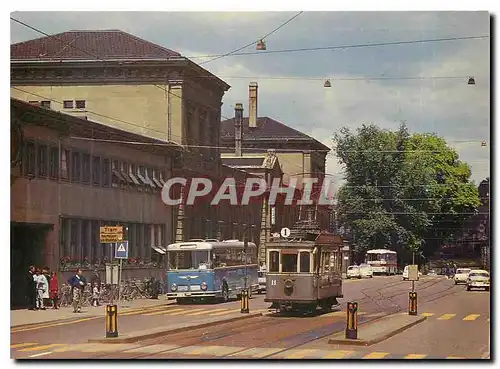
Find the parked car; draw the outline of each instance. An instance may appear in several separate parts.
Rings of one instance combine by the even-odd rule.
[[[490,276],[488,272],[484,270],[478,270],[471,270],[469,274],[468,273],[467,286],[467,291],[469,291],[473,288],[480,288],[484,289],[487,291],[491,290],[490,289]]]
[[[265,291],[266,291],[266,274],[267,274],[265,269],[260,269],[262,270],[258,271],[258,285],[259,283],[258,290],[258,294],[260,294]]]
[[[367,278],[373,278],[373,271],[370,265],[366,264],[362,264],[359,266],[359,270],[360,278],[366,277]]]
[[[359,266],[354,265],[347,267],[347,279],[356,278],[361,278],[360,270]]]
[[[454,278],[455,284],[464,283],[462,284],[467,284],[469,274],[471,271],[471,269],[467,268],[458,268],[456,271]]]

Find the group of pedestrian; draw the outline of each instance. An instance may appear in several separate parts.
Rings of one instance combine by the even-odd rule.
[[[50,272],[50,268],[46,267],[40,269],[30,265],[27,277],[28,294],[27,292],[29,303],[29,310],[44,310],[51,305],[53,309],[58,309],[58,292],[59,288],[56,273]]]

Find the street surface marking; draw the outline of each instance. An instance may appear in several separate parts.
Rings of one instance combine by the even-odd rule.
[[[371,353],[366,355],[361,359],[382,359],[386,356],[390,354],[389,353],[383,352],[373,352]]]
[[[27,348],[21,349],[17,351],[23,352],[38,351],[54,347],[61,346],[66,346],[66,344],[50,344],[48,345],[38,346]]]
[[[32,355],[28,356],[31,358],[42,356],[48,355],[54,353],[51,351],[47,351],[49,352],[45,352]]]
[[[122,313],[119,312],[118,315],[121,316],[136,315],[154,312],[160,311],[164,311],[169,307],[173,305],[167,305],[165,306],[158,307],[152,308],[146,308],[140,309],[128,310]]]
[[[219,357],[221,356],[225,356],[232,353],[240,350],[241,348],[240,347],[228,346],[211,346],[211,350],[208,352],[205,351],[206,354]]]
[[[11,329],[11,333],[15,333],[27,331],[36,330],[44,328],[48,328],[58,326],[72,324],[89,320],[101,318],[101,316],[93,316],[95,317],[90,317],[71,321],[58,323],[49,323],[42,325],[31,327],[16,329],[15,327]]]
[[[185,309],[181,308],[177,308],[179,309],[170,309],[166,311],[164,310],[150,313],[142,314],[145,316],[149,316],[158,315],[167,314],[178,311],[185,311]]]
[[[444,314],[437,319],[438,320],[449,320],[455,316],[457,315],[455,314]]]
[[[208,313],[204,310],[202,311],[195,312],[191,312],[187,314],[185,315],[187,316],[195,316],[202,315]],[[209,311],[213,312],[229,310],[225,308],[220,308],[218,309],[212,309]]]
[[[426,317],[430,317],[436,314],[432,313],[422,313],[421,316]]]
[[[404,359],[423,359],[428,356],[427,355],[419,354],[409,354],[405,356]]]
[[[378,312],[380,313],[367,314],[366,317],[378,317],[386,315],[386,313],[382,312]]]
[[[445,358],[447,359],[466,359],[463,357],[449,356],[447,357]]]
[[[83,344],[72,344],[67,346],[54,349],[53,352],[57,352],[58,353],[62,352],[75,351],[79,351],[83,350],[88,347],[94,344],[85,343],[81,343]]]
[[[19,343],[17,344],[11,344],[10,347],[11,349],[15,349],[16,348],[30,346],[37,345],[37,343]]]
[[[477,319],[480,315],[478,314],[472,314],[467,316],[462,320],[467,321],[473,321]]]
[[[166,313],[165,315],[173,316],[178,315],[180,315],[192,312],[199,311],[205,311],[209,310],[205,308],[203,309],[194,309],[190,310],[180,309],[183,311],[172,312],[173,310],[169,311],[172,313]]]
[[[325,359],[342,359],[346,357],[355,353],[355,351],[340,350],[336,350],[336,351],[331,352],[321,358]]]
[[[254,358],[261,358],[265,357],[269,355],[272,355],[278,352],[284,350],[281,348],[267,348],[269,349],[261,348],[257,348],[256,349],[256,350],[260,351],[255,354],[251,355]]]
[[[319,351],[318,349],[303,349],[301,350],[291,350],[292,354],[286,354],[285,353],[284,358],[289,359],[301,359],[310,354],[311,354],[315,353]]]
[[[146,346],[130,349],[123,352],[130,353],[149,353],[154,354],[178,348],[180,347],[178,345],[162,344],[155,344],[153,345]]]
[[[216,316],[228,314],[232,312],[237,312],[242,310],[240,309],[235,309],[233,310],[227,311],[215,313],[207,314],[210,316]]]

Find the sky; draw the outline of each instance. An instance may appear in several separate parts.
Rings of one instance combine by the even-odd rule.
[[[444,137],[448,142],[471,167],[473,180],[477,183],[489,176],[490,156],[490,39],[475,39],[454,41],[267,54],[257,53],[254,44],[241,51],[256,54],[227,56],[202,65],[232,86],[223,99],[223,117],[234,117],[234,104],[242,102],[247,116],[248,112],[248,84],[254,80],[259,86],[258,115],[270,117],[301,131],[332,147],[331,136],[342,127],[356,129],[364,123],[374,123],[383,128],[395,129],[404,121],[411,132],[432,132]],[[119,29],[178,52],[196,62],[208,61],[213,58],[203,56],[224,54],[255,41],[293,17],[297,12],[247,12],[243,13],[217,12],[56,12],[15,12],[10,15],[48,34],[77,30]],[[490,35],[490,20],[488,12],[304,12],[266,39],[267,51],[431,39]],[[39,33],[11,21],[11,43],[42,37]],[[327,157],[327,171],[340,186],[342,168],[332,151]],[[381,77],[425,77],[420,79],[379,80]],[[468,76],[475,76],[476,86],[468,86]],[[323,88],[325,78],[331,80],[332,88]],[[489,146],[481,147],[481,141],[486,141]],[[429,77],[457,77],[446,79]]]

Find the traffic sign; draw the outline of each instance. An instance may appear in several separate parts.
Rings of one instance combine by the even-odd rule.
[[[120,259],[127,259],[128,257],[128,241],[124,241],[116,243],[115,254],[115,258]]]
[[[289,237],[291,233],[290,229],[285,227],[281,229],[281,235],[283,238],[287,238]]]
[[[114,243],[119,242],[123,240],[123,227],[119,226],[103,226],[105,227],[100,227],[100,243]]]

